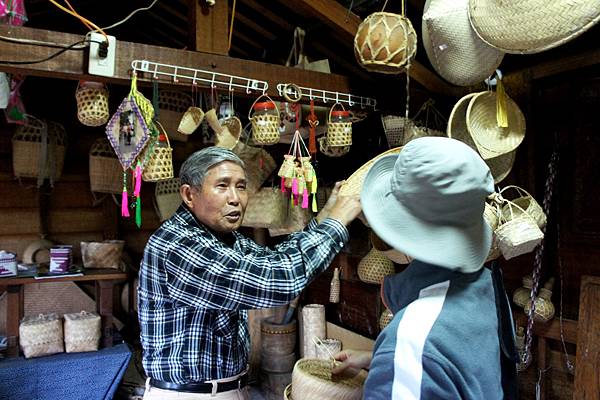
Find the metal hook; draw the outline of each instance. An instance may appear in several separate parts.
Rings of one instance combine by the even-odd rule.
[[[158,79],[157,72],[158,68],[158,64],[155,64],[154,69],[153,77],[154,79]]]
[[[233,90],[234,90],[232,86],[233,84],[233,76],[230,76],[229,87],[229,92],[233,92]]]
[[[336,103],[339,103],[339,92],[335,92],[335,97]]]
[[[211,83],[211,87],[212,89],[216,89],[215,81],[216,77],[216,74],[214,73],[212,73]]]
[[[322,98],[324,103],[327,103],[327,100],[325,91],[322,91]]]
[[[364,102],[364,98],[362,97],[360,97],[360,105],[361,109],[364,109],[365,107]]]
[[[354,102],[352,99],[352,95],[348,94],[348,103],[350,107],[354,106],[355,103]]]
[[[194,74],[192,79],[192,83],[194,87],[197,86],[197,81],[196,83],[197,76],[197,72],[199,71],[195,70],[194,69]]]
[[[246,94],[250,94],[251,93],[250,86],[250,81],[248,78],[246,88]],[[263,93],[264,95],[264,90]]]
[[[315,99],[314,98],[312,94],[312,90],[314,89],[310,88],[309,89],[309,98],[311,101]]]
[[[177,74],[178,69],[179,68],[175,67],[173,75],[173,81],[174,83],[178,83]]]

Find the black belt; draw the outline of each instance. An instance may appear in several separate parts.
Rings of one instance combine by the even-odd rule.
[[[200,383],[202,382],[193,383],[179,384],[157,380],[150,378],[150,385],[153,387],[166,390],[170,390],[182,392],[201,393],[212,393],[213,389],[213,383]],[[248,378],[247,373],[245,373],[235,380],[227,382],[217,382],[217,393],[240,389],[246,386],[248,382]]]

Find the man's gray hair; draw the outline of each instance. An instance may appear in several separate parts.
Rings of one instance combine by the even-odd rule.
[[[202,185],[209,169],[222,162],[228,161],[237,164],[245,170],[245,164],[236,154],[229,150],[220,147],[212,146],[195,152],[187,158],[187,160],[182,164],[179,175],[181,184],[187,184],[193,187],[198,187]]]

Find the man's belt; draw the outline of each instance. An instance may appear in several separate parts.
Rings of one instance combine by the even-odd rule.
[[[179,384],[157,380],[150,378],[150,385],[153,387],[166,390],[170,390],[182,392],[199,393],[213,393],[213,383],[199,383],[201,382],[193,383]],[[245,373],[236,379],[228,382],[220,382],[216,383],[217,387],[216,393],[240,389],[246,386],[248,381],[247,373]]]

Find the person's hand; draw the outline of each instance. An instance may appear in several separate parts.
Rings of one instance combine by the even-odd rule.
[[[328,215],[329,218],[335,219],[347,226],[361,213],[360,195],[355,195],[347,196],[337,195],[336,201]]]
[[[335,183],[334,187],[326,203],[317,216],[317,221],[322,221],[329,216],[330,213],[337,200],[337,197],[339,193],[340,188],[344,181],[340,181]]]
[[[372,358],[372,352],[348,349],[337,353],[334,357],[337,361],[341,361],[341,363],[335,366],[332,370],[332,374],[349,378],[356,376],[362,369],[369,368]]]

